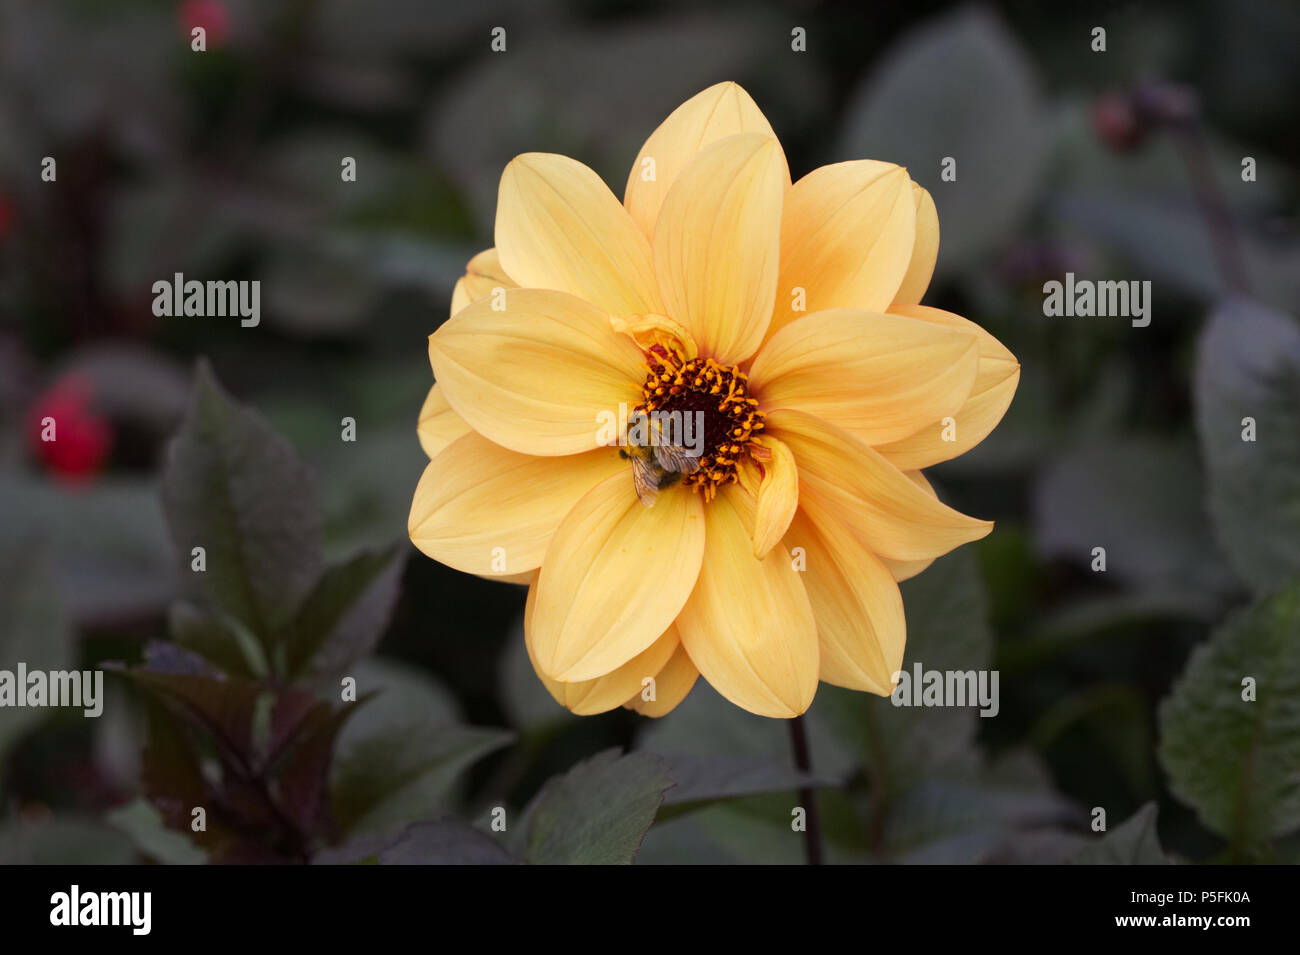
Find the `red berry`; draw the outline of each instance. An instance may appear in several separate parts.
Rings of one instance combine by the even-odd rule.
[[[180,25],[187,38],[192,36],[192,30],[197,27],[202,27],[206,34],[206,48],[212,49],[223,44],[230,34],[230,16],[226,5],[220,0],[185,0],[180,6],[178,16]]]
[[[28,436],[35,457],[56,477],[70,483],[86,483],[97,474],[107,456],[112,444],[112,432],[109,423],[94,412],[90,405],[90,387],[82,378],[67,377],[57,382],[37,399],[30,412]]]

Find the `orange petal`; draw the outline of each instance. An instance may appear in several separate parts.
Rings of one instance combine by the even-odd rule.
[[[435,383],[430,389],[420,411],[417,429],[418,438],[425,453],[431,459],[436,456],[453,441],[471,431],[469,425],[455,413],[447,402],[439,386]]]
[[[665,199],[656,226],[653,245],[655,271],[668,314],[689,328],[701,352],[725,364],[735,364],[753,354],[762,340],[771,316],[777,281],[781,213],[785,171],[780,146],[769,136],[746,132],[720,140],[699,153],[677,179]]]
[[[553,154],[529,153],[516,157],[504,170],[500,184],[496,222],[496,245],[503,268],[522,287],[554,289],[571,293],[614,315],[661,312],[648,241],[616,198],[594,172],[575,160]]]
[[[761,464],[762,477],[753,488],[747,488],[756,498],[755,524],[753,537],[755,558],[763,559],[783,537],[798,506],[798,478],[796,462],[788,447],[778,439],[764,435],[756,440],[768,454]],[[741,473],[751,475],[755,472],[746,467]]]
[[[429,462],[415,492],[408,522],[409,538],[423,553],[457,570],[482,575],[520,574],[539,567],[552,537],[561,520],[588,491],[611,475],[626,473],[627,466],[612,449],[600,449],[582,454],[557,457],[535,457],[508,450],[471,431],[457,440]]]
[[[755,359],[750,372],[750,385],[765,411],[781,408],[797,409],[826,419],[871,445],[899,440],[960,409],[970,393],[978,367],[979,342],[974,333],[897,315],[839,309],[802,316],[771,337]]]
[[[959,456],[979,444],[998,424],[1008,408],[1018,384],[1020,371],[1016,357],[994,337],[978,325],[952,313],[929,307],[913,305],[892,307],[891,312],[936,325],[960,330],[976,335],[979,342],[979,355],[976,375],[969,396],[960,408],[946,420],[939,418],[906,438],[877,446],[877,450],[902,470],[922,468]]]
[[[933,199],[925,189],[913,182],[912,190],[915,207],[915,241],[905,276],[894,298],[894,305],[918,303],[929,286],[937,260],[939,245],[939,221]]]
[[[516,289],[506,292],[505,309],[497,312],[492,298],[475,302],[445,322],[429,339],[430,362],[447,402],[473,429],[498,444],[524,454],[565,455],[593,449],[602,444],[601,423],[611,416],[617,419],[620,403],[633,407],[640,401],[640,382],[645,378],[641,352],[630,339],[613,331],[607,313],[569,294],[539,289]]]
[[[648,688],[643,688],[624,704],[644,716],[655,718],[665,715],[682,702],[690,692],[699,676],[699,672],[680,642],[673,655],[656,676],[654,686],[654,699],[647,701]]]
[[[890,463],[884,457],[843,430],[807,413],[785,410],[768,413],[767,430],[787,443],[795,456],[799,470],[801,503],[811,495],[877,555],[897,561],[927,560],[942,555],[960,545],[987,536],[993,523],[974,519],[943,505]]]
[[[700,151],[718,140],[740,133],[758,133],[776,140],[776,136],[760,109],[747,92],[734,82],[723,82],[715,85],[697,94],[675,109],[646,141],[631,169],[626,187],[624,203],[630,215],[647,237],[652,238],[663,201],[678,177]],[[784,186],[789,187],[790,175],[781,152]]]
[[[682,643],[701,674],[721,695],[750,712],[771,717],[794,717],[806,711],[815,694],[818,676],[818,651],[815,621],[801,579],[784,547],[774,547],[764,560],[755,559],[748,527],[753,525],[752,504],[744,490],[730,485],[704,509],[707,526],[704,559],[696,586],[676,620]]]
[[[888,568],[896,581],[901,582],[918,575],[926,569],[933,563],[935,558],[912,561],[897,561],[879,556],[880,561]],[[904,471],[905,476],[932,497],[937,500],[938,496],[931,484],[920,470]]]
[[[795,183],[786,197],[781,227],[780,278],[769,336],[804,314],[840,307],[882,312],[890,305],[907,271],[915,241],[915,206],[906,169],[889,163],[861,160],[819,167]]]
[[[646,650],[610,673],[593,680],[563,683],[546,676],[537,665],[533,654],[531,632],[537,589],[535,581],[529,590],[525,610],[525,640],[529,658],[539,678],[552,697],[563,706],[578,715],[593,715],[614,709],[624,704],[632,694],[640,694],[647,680],[655,680],[679,650],[680,641],[675,628],[670,628]]]
[[[571,682],[601,677],[644,651],[669,628],[694,586],[704,551],[705,526],[700,496],[679,485],[663,489],[652,507],[641,506],[634,492],[629,466],[596,486],[561,521],[542,564],[532,637],[538,668],[554,679]]]
[[[806,568],[802,579],[816,619],[820,651],[820,680],[836,685],[887,696],[893,689],[894,677],[902,663],[906,631],[903,604],[896,581],[883,563],[813,499],[802,505],[785,538],[787,547],[803,547]]]
[[[498,288],[507,289],[519,287],[509,277],[501,266],[496,249],[490,248],[475,255],[466,266],[466,274],[459,279],[454,287],[450,312],[451,316],[473,302],[488,297]]]

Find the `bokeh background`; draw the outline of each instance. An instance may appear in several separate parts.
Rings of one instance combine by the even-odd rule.
[[[827,853],[835,861],[1063,861],[1096,846],[1092,808],[1105,808],[1110,830],[1135,817],[1114,857],[1291,861],[1300,847],[1300,731],[1296,609],[1282,598],[1239,616],[1300,573],[1300,363],[1297,169],[1300,164],[1300,8],[1288,0],[1049,4],[607,2],[603,0],[275,0],[6,0],[0,10],[0,666],[138,664],[148,642],[172,640],[188,580],[159,496],[164,454],[190,403],[197,358],[292,445],[312,472],[327,561],[404,540],[409,500],[425,462],[414,428],[431,376],[424,348],[470,255],[491,245],[496,179],[519,151],[563,152],[596,168],[619,196],[639,144],[678,103],[720,79],[744,84],[781,135],[795,178],[820,164],[859,157],[902,162],[935,198],[943,231],[937,273],[925,301],[981,322],[1021,359],[1022,383],[1006,420],[979,448],[930,472],[944,500],[998,528],[907,585],[910,666],[998,669],[1001,712],[895,710],[885,701],[823,689],[808,719]],[[552,776],[611,746],[734,769],[665,807],[641,847],[639,862],[799,862],[803,837],[791,832],[786,727],[725,706],[702,682],[678,711],[655,724],[624,711],[579,720],[557,707],[533,677],[522,648],[523,589],[454,573],[402,545],[399,585],[359,671],[389,695],[388,717],[406,733],[381,744],[345,729],[331,773],[365,747],[402,749],[446,728],[480,727],[433,783],[425,773],[371,835],[447,812],[483,828],[491,806],[524,807]],[[105,716],[89,721],[69,711],[0,711],[0,858],[13,862],[255,858],[261,830],[240,828],[217,850],[164,829],[142,754],[148,702],[113,675]],[[1152,281],[1153,321],[1044,317],[1042,284],[1069,271],[1085,278]],[[180,271],[188,278],[261,280],[262,322],[153,316],[151,284]],[[1259,710],[1238,701],[1243,676],[1261,681]],[[1239,417],[1259,419],[1259,441],[1241,442]],[[40,418],[58,419],[58,442],[40,441]],[[939,181],[943,156],[957,158],[957,181]],[[341,157],[356,158],[357,182],[340,181]],[[325,824],[309,850],[345,839]],[[343,417],[356,419],[357,441],[339,440]],[[41,181],[44,156],[57,158],[57,181]],[[206,52],[190,49],[194,25],[206,28]],[[807,30],[807,52],[791,50],[793,28]],[[1095,546],[1107,548],[1107,571],[1091,570]],[[506,51],[490,49],[495,26],[506,28]],[[1094,26],[1106,28],[1106,52],[1092,50]],[[1242,181],[1242,157],[1257,161],[1254,181]]]

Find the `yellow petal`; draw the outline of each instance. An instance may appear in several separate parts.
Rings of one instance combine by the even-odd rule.
[[[950,420],[936,419],[910,436],[894,442],[878,445],[876,449],[902,470],[922,468],[959,456],[977,445],[992,432],[1009,407],[1019,381],[1019,365],[1013,354],[989,333],[976,324],[952,313],[929,307],[912,305],[892,307],[891,312],[944,327],[962,330],[978,336],[979,352],[977,372],[969,397]]]
[[[879,556],[880,561],[888,568],[896,581],[901,582],[920,574],[934,562],[934,558],[912,561],[897,561]],[[937,500],[938,496],[931,484],[921,471],[917,470],[903,472],[906,476],[930,495]]]
[[[889,163],[861,160],[819,167],[795,183],[786,197],[781,228],[780,277],[769,336],[804,314],[840,307],[882,312],[891,304],[907,270],[915,241],[915,206],[906,169]]]
[[[699,153],[677,179],[665,199],[655,229],[653,246],[655,270],[667,313],[690,329],[701,352],[725,364],[735,364],[753,354],[764,336],[771,315],[777,282],[781,211],[785,174],[780,146],[770,136],[746,132],[720,140]]]
[[[615,331],[632,339],[643,352],[650,352],[652,348],[658,346],[670,352],[679,349],[686,360],[694,359],[699,354],[695,341],[687,328],[668,316],[653,314],[628,317],[611,316],[610,322]]]
[[[939,246],[939,222],[934,202],[928,191],[912,182],[912,190],[915,207],[915,240],[906,273],[894,298],[894,304],[918,304],[928,287],[936,265]]]
[[[447,402],[439,386],[436,382],[430,389],[420,411],[417,429],[418,438],[427,456],[431,458],[436,456],[452,442],[471,430],[468,424],[455,413]]]
[[[557,457],[535,457],[508,450],[471,431],[454,442],[428,464],[415,492],[407,526],[412,541],[423,553],[455,569],[480,575],[519,574],[539,567],[559,522],[586,493],[609,476],[627,471],[615,450],[603,448],[581,454]]]
[[[467,265],[465,275],[457,281],[453,293],[450,314],[454,315],[467,305],[477,300],[491,296],[496,288],[508,289],[519,287],[509,277],[501,266],[496,249],[490,248],[475,255]]]
[[[750,386],[764,409],[791,408],[820,416],[871,445],[899,440],[960,409],[970,393],[978,367],[979,342],[974,333],[897,315],[839,309],[807,315],[783,328],[764,345],[750,370]]]
[[[680,642],[672,656],[655,677],[655,691],[653,700],[644,700],[645,690],[640,690],[624,704],[644,716],[655,718],[666,715],[686,698],[699,676],[699,672]]]
[[[766,420],[769,432],[787,443],[795,456],[799,470],[801,503],[811,495],[877,555],[896,561],[925,560],[940,556],[960,545],[987,536],[994,524],[974,519],[943,505],[872,449],[846,432],[816,417],[801,412],[786,410],[770,412]]]
[[[771,717],[794,717],[806,711],[815,694],[818,677],[818,652],[815,622],[803,584],[784,547],[778,545],[761,561],[754,557],[749,532],[753,506],[744,490],[732,485],[705,508],[707,528],[704,559],[694,591],[676,620],[682,643],[701,674],[722,696],[750,712]]]
[[[769,456],[756,465],[761,468],[761,477],[755,490],[756,504],[754,535],[754,556],[762,560],[783,537],[798,506],[798,479],[796,463],[793,455],[784,443],[773,437],[761,437],[756,440]]]
[[[539,668],[554,679],[571,682],[603,676],[647,649],[671,625],[695,584],[704,550],[705,529],[700,495],[678,485],[663,489],[652,507],[641,506],[634,492],[629,465],[624,470],[594,487],[562,520],[542,563],[533,631],[533,647]]]
[[[626,187],[624,204],[631,216],[647,237],[653,237],[655,225],[665,197],[678,177],[700,151],[718,140],[740,133],[758,133],[776,139],[775,133],[757,105],[745,90],[732,81],[715,85],[697,94],[677,108],[647,139],[631,169]],[[782,154],[784,184],[788,187],[791,178]]]
[[[645,651],[605,676],[586,681],[563,683],[546,676],[537,665],[533,654],[531,634],[537,587],[535,583],[529,590],[525,608],[525,640],[529,658],[539,678],[552,697],[563,706],[579,715],[593,715],[614,709],[624,704],[632,694],[640,694],[644,681],[654,679],[657,683],[658,677],[680,648],[680,641],[675,628],[671,627]]]
[[[495,232],[497,249],[503,269],[522,287],[555,289],[573,294],[614,315],[661,312],[648,240],[613,194],[594,172],[575,160],[552,154],[530,153],[516,157],[504,170],[500,184]]]
[[[620,402],[633,408],[640,400],[640,385],[645,375],[641,352],[630,339],[613,331],[607,313],[568,294],[540,289],[516,289],[506,292],[505,309],[497,312],[491,299],[478,300],[445,322],[429,339],[430,362],[447,402],[472,428],[498,444],[524,454],[565,455],[592,449],[603,443],[599,429],[608,416],[618,416]]]
[[[820,680],[836,685],[883,695],[892,692],[895,674],[901,666],[906,634],[903,604],[896,581],[883,563],[814,500],[803,503],[785,538],[786,547],[803,547],[806,566],[802,579],[816,619],[820,651]]]

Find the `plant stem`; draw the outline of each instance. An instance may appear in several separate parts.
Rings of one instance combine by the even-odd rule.
[[[810,786],[804,786],[799,789],[799,799],[805,811],[805,851],[807,865],[821,865],[823,861],[821,830],[814,789]],[[806,729],[803,716],[799,716],[789,721],[791,740],[795,765],[798,771],[806,776],[811,776],[811,760]]]

